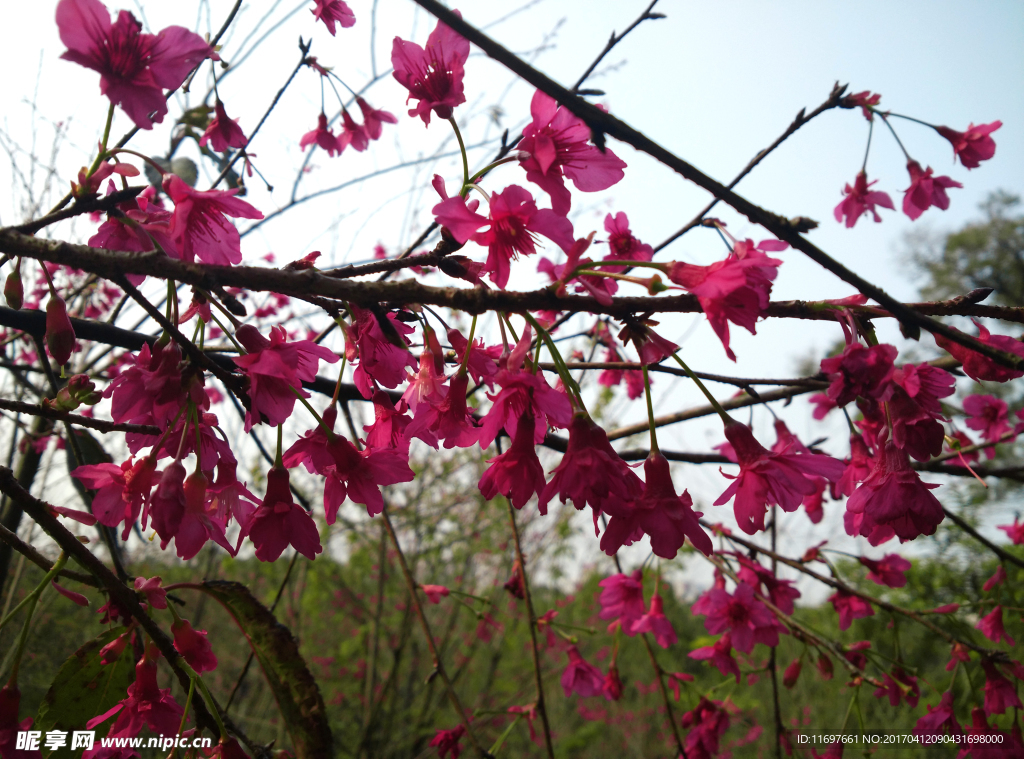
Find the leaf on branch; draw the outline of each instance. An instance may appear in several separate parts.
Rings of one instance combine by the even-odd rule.
[[[33,729],[45,732],[52,730],[70,731],[83,730],[90,719],[107,711],[126,697],[127,688],[135,681],[135,668],[129,646],[115,662],[104,666],[101,662],[101,649],[125,632],[124,626],[107,631],[81,647],[63,663],[41,704]],[[97,738],[105,736],[113,720],[96,726]],[[59,750],[61,755],[81,756],[81,748],[70,754],[66,747]],[[57,750],[42,753],[44,757],[56,754]]]
[[[322,697],[315,681],[299,651],[297,642],[289,630],[278,622],[271,611],[254,598],[247,587],[240,583],[225,581],[212,581],[188,586],[209,594],[224,606],[245,635],[272,691],[291,738],[296,759],[311,759],[333,755],[331,733]]]

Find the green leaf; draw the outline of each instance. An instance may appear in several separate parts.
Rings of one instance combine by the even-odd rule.
[[[41,704],[33,728],[44,733],[49,730],[60,730],[69,732],[67,745],[71,746],[70,733],[75,730],[85,730],[88,720],[107,711],[126,697],[128,686],[135,681],[135,669],[129,645],[116,662],[104,666],[101,662],[101,649],[124,632],[125,628],[119,627],[107,631],[81,647],[62,665]],[[44,757],[58,752],[62,755],[81,756],[81,748],[72,753],[66,748],[43,752]],[[97,738],[105,735],[111,723],[96,726]]]
[[[228,610],[247,638],[277,703],[291,738],[296,759],[311,759],[333,756],[332,738],[323,700],[318,687],[299,651],[297,642],[289,630],[278,622],[272,613],[252,596],[248,588],[240,583],[224,581],[213,581],[189,586],[207,593],[216,599]]]

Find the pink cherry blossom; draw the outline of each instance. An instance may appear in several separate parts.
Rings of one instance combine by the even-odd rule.
[[[135,681],[127,688],[127,697],[105,713],[93,718],[86,723],[86,728],[91,729],[118,713],[117,718],[106,734],[110,737],[135,737],[145,725],[155,734],[176,735],[181,722],[183,710],[173,697],[169,689],[159,689],[157,682],[157,664],[160,654],[154,643],[149,643],[144,656],[137,662]]]
[[[878,698],[887,697],[891,706],[897,707],[904,698],[912,709],[916,707],[920,696],[920,690],[917,678],[907,673],[898,666],[894,666],[892,672],[884,674],[882,686],[874,690],[874,696]],[[901,685],[910,688],[906,693]]]
[[[502,370],[495,377],[495,382],[500,388],[499,393],[487,396],[492,402],[491,408],[482,421],[480,433],[480,448],[488,448],[503,428],[514,439],[520,425],[525,419],[531,426],[534,443],[541,444],[549,426],[568,427],[572,419],[572,408],[567,396],[549,385],[543,376],[525,371]]]
[[[631,232],[627,215],[622,211],[613,216],[610,212],[604,219],[604,227],[609,236],[608,240],[609,252],[607,258],[615,260],[651,261],[654,255],[653,247],[637,239]],[[623,271],[625,267],[602,267],[604,271],[619,272]]]
[[[465,102],[463,82],[465,65],[470,51],[470,45],[467,40],[439,21],[427,40],[425,47],[395,37],[393,42],[392,61],[395,79],[409,91],[408,99],[418,99],[417,106],[409,111],[410,116],[421,118],[425,125],[429,125],[431,110],[441,119],[451,118],[455,107]]]
[[[907,580],[904,573],[912,568],[911,563],[897,554],[889,554],[878,560],[873,560],[866,557],[859,557],[859,562],[869,570],[868,578],[877,584],[893,588],[905,587]]]
[[[974,628],[979,630],[990,640],[996,643],[1004,641],[1011,647],[1016,645],[1014,639],[1007,634],[1003,625],[1003,610],[1001,605],[996,605],[990,613],[980,618]]]
[[[729,325],[730,321],[756,335],[756,323],[768,307],[773,282],[782,263],[781,259],[771,258],[766,253],[787,249],[789,244],[775,240],[764,240],[756,245],[750,239],[736,242],[733,250],[728,257],[709,266],[701,266],[677,262],[671,264],[664,270],[672,281],[697,297],[709,322],[721,341],[728,357],[735,362],[735,355],[730,346]]]
[[[842,107],[861,107],[865,119],[869,121],[873,121],[873,107],[878,105],[882,95],[865,90],[854,94],[849,95],[843,98],[841,102]]]
[[[293,499],[290,491],[288,470],[274,465],[268,472],[266,494],[262,503],[244,528],[246,533],[255,546],[257,559],[267,562],[276,561],[288,545],[292,545],[297,551],[312,561],[322,550],[316,523]]]
[[[682,726],[689,729],[685,742],[686,756],[690,759],[710,759],[719,753],[719,741],[731,723],[721,701],[712,701],[703,695],[699,703],[692,711],[684,713],[682,717]]]
[[[953,691],[944,692],[937,707],[927,706],[927,714],[918,720],[913,730],[913,734],[920,737],[950,734],[951,735],[958,735],[962,733],[961,728],[955,717],[953,702]]]
[[[478,484],[481,494],[488,500],[492,499],[499,493],[508,497],[514,507],[520,510],[533,495],[543,491],[545,484],[544,472],[536,453],[533,431],[534,425],[532,415],[528,410],[519,420],[511,445],[505,452],[487,461],[489,468],[485,471]]]
[[[725,433],[740,468],[739,476],[724,475],[734,481],[713,504],[722,506],[735,496],[734,513],[741,529],[749,535],[765,528],[764,518],[769,505],[776,504],[786,511],[795,511],[801,504],[804,497],[815,492],[815,485],[807,476],[821,476],[832,482],[838,481],[845,468],[842,462],[821,454],[782,454],[770,452],[758,443],[748,427],[736,422],[731,422],[725,426]]]
[[[634,622],[631,631],[633,635],[648,633],[652,633],[657,643],[663,648],[667,648],[676,643],[677,637],[672,624],[665,615],[663,609],[663,600],[658,593],[652,597],[649,611]]]
[[[571,196],[564,179],[569,178],[580,191],[593,192],[607,189],[623,178],[626,164],[609,149],[601,150],[590,142],[591,131],[587,124],[549,96],[538,90],[531,101],[532,122],[525,127],[518,149],[528,156],[520,160],[529,181],[535,183],[551,196],[552,207],[556,213],[565,216],[571,208]]]
[[[988,124],[976,125],[971,123],[966,132],[960,132],[944,126],[937,127],[936,131],[951,143],[955,155],[966,168],[971,169],[979,167],[981,161],[990,160],[994,155],[996,146],[990,134],[1002,127],[1002,122],[998,120]]]
[[[895,210],[893,202],[887,192],[869,190],[878,180],[868,183],[866,172],[862,171],[857,174],[853,187],[847,183],[843,191],[846,196],[835,208],[834,213],[836,221],[842,222],[845,216],[845,226],[851,229],[864,214],[870,212],[876,223],[883,221],[877,211],[875,206]]]
[[[929,207],[934,206],[942,210],[948,209],[950,201],[945,189],[953,187],[962,188],[962,184],[953,180],[947,176],[933,177],[933,170],[929,167],[924,171],[916,161],[910,160],[907,165],[911,183],[905,192],[903,203],[903,211],[912,220],[919,218]]]
[[[420,586],[424,593],[432,604],[439,604],[442,597],[447,597],[450,592],[446,586],[438,585],[425,584]]]
[[[459,742],[466,731],[464,725],[458,725],[454,729],[448,730],[438,730],[434,738],[430,741],[429,745],[438,749],[438,756],[443,759],[450,753],[453,759],[458,759],[462,749]]]
[[[408,342],[406,335],[411,334],[413,329],[401,321],[391,312],[376,313],[350,303],[349,308],[356,323],[346,332],[346,349],[355,348],[358,353],[348,356],[351,361],[356,354],[359,360],[354,373],[354,383],[365,398],[373,397],[377,382],[388,388],[398,387],[406,378],[405,367],[417,367],[417,361],[407,348]]]
[[[251,406],[246,412],[245,425],[246,432],[265,418],[268,424],[276,426],[283,423],[291,415],[297,395],[307,399],[310,395],[302,389],[302,382],[311,382],[315,379],[320,359],[332,364],[340,360],[332,351],[309,340],[289,342],[284,328],[280,326],[272,327],[269,340],[263,337],[256,328],[250,325],[242,325],[236,332],[236,337],[249,353],[235,358],[235,362],[250,380],[249,395]]]
[[[867,537],[872,545],[877,545],[897,535],[902,541],[912,540],[920,535],[931,535],[944,517],[942,506],[930,491],[939,485],[923,483],[915,470],[911,469],[907,453],[887,441],[875,461],[875,468],[848,500],[845,521],[847,534]]]
[[[476,409],[470,409],[467,404],[468,374],[457,373],[449,382],[448,387],[444,388],[444,396],[439,396],[436,403],[424,403],[420,405],[415,417],[407,429],[407,436],[420,438],[436,448],[438,442],[443,441],[445,448],[466,448],[474,445],[479,441],[480,431],[476,424],[472,413]]]
[[[169,26],[155,35],[142,32],[142,26],[129,11],[120,11],[116,21],[112,23],[108,9],[98,0],[60,0],[57,6],[56,20],[61,40],[69,49],[60,57],[101,73],[100,90],[113,103],[119,105],[139,128],[151,129],[154,122],[160,123],[168,112],[163,89],[173,90],[180,86],[189,72],[207,58],[219,59],[209,44],[197,35],[180,26]]]
[[[645,481],[641,495],[633,502],[607,502],[602,506],[611,516],[600,544],[601,549],[610,555],[614,555],[622,545],[630,545],[646,534],[650,536],[652,552],[665,559],[673,559],[688,537],[696,549],[709,556],[713,551],[711,540],[698,523],[698,518],[704,514],[692,511],[692,499],[686,489],[681,496],[676,493],[667,459],[660,453],[652,452],[644,462]]]
[[[936,344],[961,361],[964,374],[977,381],[985,381],[1004,382],[1024,376],[1024,371],[1008,368],[984,356],[941,335],[935,334]],[[974,319],[979,331],[978,340],[992,347],[1024,358],[1024,342],[1004,335],[992,335],[988,329]]]
[[[755,643],[763,643],[773,647],[778,645],[778,624],[769,609],[755,597],[753,588],[744,583],[739,583],[732,595],[722,588],[713,588],[705,593],[692,607],[692,613],[706,616],[705,627],[711,634],[718,634],[729,630],[732,646],[744,653],[750,653]]]
[[[709,661],[711,665],[717,668],[722,675],[734,675],[738,685],[740,678],[740,672],[738,664],[731,654],[732,647],[730,634],[726,633],[712,646],[695,649],[688,654],[690,658],[700,661]]]
[[[344,149],[345,146],[340,143],[338,138],[329,127],[327,116],[322,111],[318,118],[318,124],[317,128],[304,134],[300,140],[300,149],[304,150],[310,145],[315,144],[327,152],[330,157],[340,154]]]
[[[964,399],[963,404],[964,412],[969,415],[967,426],[971,429],[980,431],[985,442],[995,443],[1001,442],[1003,437],[1013,430],[1008,422],[1008,408],[1005,401],[990,395],[975,394]],[[985,449],[988,458],[994,457],[995,453],[994,446]]]
[[[1019,709],[1024,708],[1017,694],[1013,683],[1001,674],[996,666],[983,658],[982,665],[986,680],[984,688],[984,708],[987,715],[1003,714],[1009,708]]]
[[[613,664],[606,675],[602,689],[606,700],[613,701],[617,701],[621,699],[623,694],[623,687],[617,666]]]
[[[351,116],[347,109],[342,108],[342,131],[338,137],[338,142],[339,152],[350,145],[358,152],[365,151],[369,143],[369,138],[363,126],[358,124]]]
[[[174,174],[167,174],[163,181],[163,188],[175,205],[170,222],[169,235],[173,240],[181,260],[191,264],[197,259],[205,263],[224,266],[241,263],[240,236],[236,227],[226,217],[254,219],[263,219],[263,214],[248,203],[234,197],[240,190],[236,188],[224,191],[216,190],[203,191],[195,190]]]
[[[536,251],[537,235],[543,235],[568,252],[574,241],[571,223],[563,216],[549,209],[538,209],[530,192],[516,185],[510,185],[506,189],[491,196],[488,217],[483,216],[468,208],[465,198],[457,196],[443,200],[432,209],[438,223],[447,228],[460,244],[471,240],[488,248],[488,257],[483,270],[499,288],[504,288],[508,282],[511,261],[521,255],[533,255]]]
[[[237,123],[237,119],[233,120],[227,116],[223,103],[218,99],[215,104],[215,110],[216,116],[210,123],[200,139],[200,146],[204,147],[209,142],[215,152],[224,152],[231,148],[242,148],[246,146],[248,141],[244,133]]]
[[[134,579],[134,588],[136,592],[144,595],[146,603],[153,609],[167,609],[166,591],[162,586],[162,581],[161,577],[157,576],[147,579],[141,576]]]
[[[218,662],[207,639],[207,633],[203,630],[195,630],[188,620],[178,619],[171,624],[175,648],[185,659],[192,668],[198,673],[213,671],[217,666]]]
[[[780,579],[769,569],[754,561],[740,555],[736,557],[741,565],[738,574],[738,579],[742,582],[749,585],[757,592],[763,584],[772,603],[780,609],[783,613],[790,614],[794,613],[794,601],[801,596],[800,591],[793,587],[793,581]]]
[[[569,498],[579,511],[589,504],[593,510],[595,519],[604,508],[604,504],[611,502],[620,509],[626,507],[642,493],[643,485],[640,480],[611,447],[604,430],[593,422],[587,414],[580,413],[574,416],[569,426],[569,443],[561,461],[553,471],[551,479],[539,497],[540,512],[545,513],[548,502],[557,495],[563,504]]]
[[[837,492],[842,495],[849,496],[853,494],[860,483],[864,481],[870,474],[874,467],[874,461],[870,451],[863,437],[859,434],[852,434],[850,438],[851,452],[845,471],[836,485]]]
[[[368,137],[372,140],[378,140],[382,134],[382,123],[397,124],[397,119],[394,115],[387,111],[379,109],[375,109],[371,106],[361,97],[357,97],[356,101],[361,111],[364,121],[363,127]]]
[[[493,388],[493,379],[499,370],[497,362],[502,352],[502,345],[486,346],[482,338],[476,338],[472,347],[469,347],[467,338],[457,329],[453,328],[446,332],[450,343],[455,352],[457,357],[464,357],[468,348],[469,351],[467,369],[470,375],[477,384],[483,383]]]
[[[854,400],[859,396],[881,401],[887,400],[892,393],[891,382],[895,369],[894,362],[898,352],[894,345],[880,344],[868,347],[855,342],[847,345],[841,355],[821,360],[821,371],[829,376],[831,384],[827,392],[828,397],[838,406],[844,406]]]
[[[852,620],[874,615],[874,609],[870,604],[859,596],[840,590],[828,598],[839,617],[839,630],[845,630],[850,627]]]
[[[571,645],[567,650],[569,662],[561,677],[561,682],[564,693],[568,699],[574,692],[583,698],[601,695],[603,691],[604,677],[596,667],[585,661],[575,645]]]
[[[1008,733],[993,726],[989,726],[984,709],[975,706],[972,711],[972,724],[964,728],[967,739],[965,747],[958,752],[957,759],[965,759],[969,756],[975,759],[1015,759],[1024,754],[1024,745],[1019,726],[1015,725],[1012,732]]]
[[[45,343],[47,351],[59,366],[63,366],[69,362],[75,347],[76,336],[74,329],[68,316],[65,301],[56,294],[52,294],[46,305],[45,334]]]
[[[1012,524],[998,526],[998,528],[1006,532],[1008,537],[1014,546],[1024,544],[1024,522],[1020,522],[1019,518],[1015,518]]]
[[[635,570],[631,575],[617,574],[601,580],[598,584],[602,589],[598,599],[601,609],[599,617],[604,620],[615,620],[610,628],[618,625],[627,636],[634,635],[633,626],[645,613],[646,609],[643,596],[642,570]]]
[[[315,8],[310,10],[316,21],[322,21],[332,36],[336,36],[336,24],[340,24],[341,28],[351,28],[356,22],[354,13],[343,0],[315,0]]]

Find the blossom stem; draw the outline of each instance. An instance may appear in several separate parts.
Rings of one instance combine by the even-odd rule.
[[[178,734],[181,735],[183,733],[191,706],[195,690],[196,681],[196,677],[190,672],[190,682],[189,689],[181,720],[179,726]],[[175,746],[168,758],[177,756],[177,746]]]
[[[246,355],[247,351],[239,344],[232,333],[211,311],[211,318],[228,338],[239,352],[240,355]]]
[[[652,268],[661,271],[665,271],[666,267],[665,263],[646,261],[624,260],[607,259],[600,261],[596,261],[586,264],[587,267],[618,266],[623,266],[633,268]],[[572,274],[575,276],[581,271],[578,270]]]
[[[697,376],[679,356],[677,353],[673,353],[673,358],[695,383],[714,409],[720,416],[725,424],[727,424],[733,421],[718,401]]]
[[[910,156],[894,129],[889,122],[886,115],[879,113],[880,117],[890,131],[903,153],[908,162],[913,160]]]
[[[274,466],[279,467],[283,469],[282,451],[283,445],[283,424],[278,425],[277,434],[277,448]]]
[[[512,730],[522,717],[524,715],[520,714],[513,720],[490,748],[488,751],[492,756],[496,756],[498,752],[510,734]]]
[[[873,132],[874,121],[872,119],[869,123],[869,132],[865,152],[861,170],[861,173],[866,173],[866,165],[870,150]]]
[[[472,318],[471,326],[466,350],[461,362],[458,372],[459,376],[463,376],[467,373],[469,360],[475,337],[475,332],[477,324],[477,314],[474,314]]]
[[[527,610],[533,661],[534,677],[537,691],[536,707],[541,717],[546,749],[549,759],[554,759],[554,753],[548,716],[546,711],[541,664],[541,656],[537,641],[537,620],[534,608],[525,566],[526,564],[522,549],[520,534],[516,523],[515,510],[510,500],[505,498],[514,539],[514,543],[522,581],[524,600],[526,604]]]
[[[652,455],[660,452],[657,440],[656,429],[656,424],[654,415],[648,368],[645,364],[642,369],[649,422],[650,440],[650,447]]]
[[[886,116],[895,117],[914,122],[937,130],[938,127],[928,122],[912,117],[896,113],[890,111],[886,113]]]
[[[453,116],[448,119],[453,129],[459,145],[462,159],[464,175],[463,185],[460,194],[463,198],[466,196],[471,185],[468,163],[468,157],[464,141],[456,120]]]
[[[153,159],[146,155],[134,150],[121,147],[123,148],[116,148],[110,151],[108,155],[112,156],[121,153],[126,153],[134,156],[142,160],[150,165],[162,176],[168,173],[166,169],[155,162]]]
[[[347,361],[347,356],[343,355],[337,383],[332,397],[331,404],[337,403],[343,381],[344,373]]]
[[[40,597],[45,590],[56,577],[67,562],[68,555],[63,551],[37,587],[31,591],[27,598],[6,616],[0,623],[0,629],[24,606],[27,611],[17,643],[10,677],[8,681],[8,686],[15,687],[17,683],[20,664],[26,644],[34,611]]]
[[[109,138],[115,106],[111,101],[107,114],[104,131],[99,152],[93,163],[90,167],[87,173],[87,178],[90,178],[96,171],[106,156],[106,149]]]
[[[478,171],[470,177],[467,184],[471,185],[495,168],[503,164],[518,160],[520,159],[517,156],[513,155],[501,159],[486,166]]]

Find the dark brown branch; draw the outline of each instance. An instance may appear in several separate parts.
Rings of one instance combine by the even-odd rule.
[[[1024,561],[987,539],[979,533],[973,527],[960,517],[944,507],[944,514],[960,528],[985,546],[1002,560],[1012,563],[1020,567],[1024,567]]]
[[[822,389],[829,387],[830,382],[823,378],[762,379],[742,378],[698,372],[694,372],[699,379],[712,381],[742,387],[757,385],[789,386]],[[629,370],[640,370],[643,365],[636,362],[571,362],[566,362],[566,367],[571,370],[575,369],[594,370],[598,369]],[[660,364],[648,365],[649,371],[684,377],[689,376],[682,369]],[[554,372],[556,368],[553,363],[541,362],[539,366],[542,370]]]
[[[63,220],[96,211],[109,212],[120,203],[132,200],[146,188],[139,186],[118,191],[108,195],[90,199],[80,200],[70,207],[35,220],[12,228],[25,234],[33,235],[40,230],[48,226]]]
[[[573,92],[578,91],[600,63],[614,47],[642,23],[647,20],[658,20],[666,17],[661,13],[654,14],[650,13],[659,0],[653,0],[636,20],[620,35],[612,32],[609,39],[604,48],[572,87]]]
[[[791,220],[757,206],[726,187],[622,121],[574,94],[515,55],[435,0],[413,0],[418,4],[514,73],[553,98],[588,125],[598,147],[603,149],[605,135],[618,139],[649,155],[734,208],[752,222],[761,226],[884,307],[902,322],[941,335],[1006,367],[1024,371],[1024,358],[999,350],[902,304],[879,287],[869,282],[850,270],[803,237],[801,233],[809,228],[806,219]]]
[[[48,573],[52,568],[53,563],[31,545],[23,541],[13,532],[0,524],[0,541],[6,544],[23,555],[29,560]],[[89,575],[71,570],[64,569],[59,573],[59,577],[70,579],[91,587],[99,587],[99,582]]]
[[[97,430],[104,433],[117,432],[132,432],[151,435],[159,435],[164,431],[153,425],[128,424],[96,419],[40,405],[0,399],[0,409],[66,422],[72,424]]]

